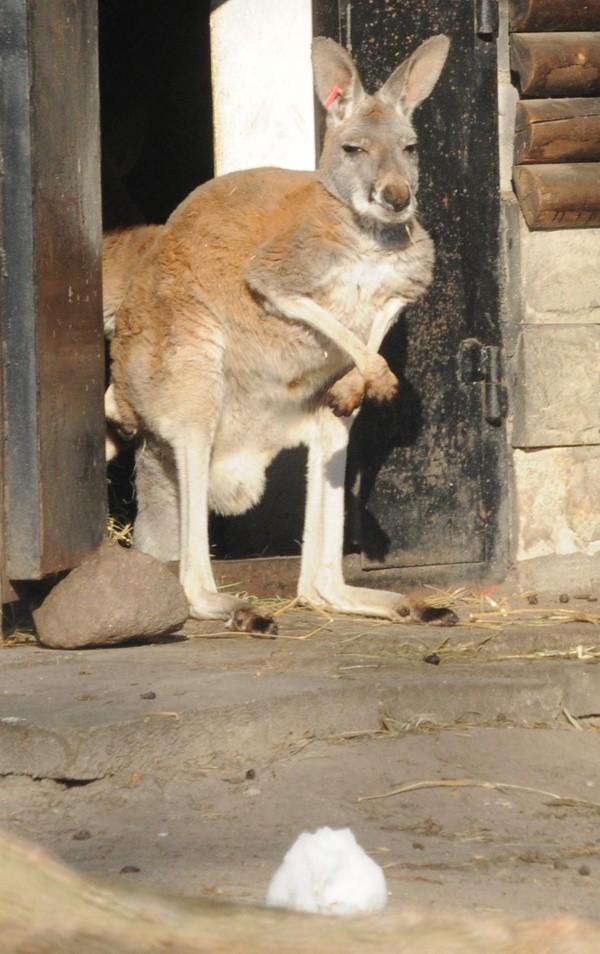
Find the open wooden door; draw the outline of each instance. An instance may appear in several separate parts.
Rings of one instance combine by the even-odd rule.
[[[106,524],[106,485],[103,432],[104,350],[101,321],[99,119],[97,71],[96,0],[0,0],[0,151],[2,166],[0,181],[0,305],[2,416],[3,425],[0,466],[2,488],[1,567],[3,602],[14,596],[7,581],[32,580],[72,567],[103,537]]]

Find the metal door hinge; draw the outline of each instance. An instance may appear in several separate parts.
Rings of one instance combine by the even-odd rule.
[[[476,338],[467,338],[460,343],[457,359],[459,380],[464,384],[479,383],[481,387],[483,408],[485,420],[491,424],[499,424],[503,417],[500,351],[497,346],[481,344]]]
[[[499,24],[499,19],[498,0],[475,0],[475,31],[477,36],[484,40],[493,40],[498,36]]]

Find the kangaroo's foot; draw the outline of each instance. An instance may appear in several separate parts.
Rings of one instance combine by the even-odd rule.
[[[190,616],[197,619],[221,619],[226,621],[226,627],[234,632],[256,633],[266,635],[276,635],[278,631],[277,625],[271,616],[259,611],[249,603],[229,594],[214,592],[209,590],[196,588],[194,594],[188,593],[188,598],[190,602]]]
[[[269,615],[260,613],[251,606],[246,604],[240,607],[233,612],[226,624],[227,628],[235,632],[243,632],[261,634],[269,636],[274,636],[278,634],[278,627],[273,618]]]
[[[422,601],[413,600],[395,592],[342,585],[336,585],[324,580],[318,580],[311,585],[300,585],[298,594],[309,602],[326,607],[333,612],[360,615],[393,620],[409,617],[411,622],[440,626],[454,626],[460,621],[458,615],[446,607],[433,607]]]
[[[398,614],[410,616],[411,621],[430,625],[443,626],[454,626],[460,621],[458,615],[448,607],[434,607],[421,601],[416,601],[406,600],[403,604],[407,611],[405,614]]]

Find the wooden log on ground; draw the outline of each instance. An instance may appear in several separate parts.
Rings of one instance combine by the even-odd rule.
[[[600,33],[580,33],[566,33],[512,34],[510,48],[510,63],[512,71],[517,75],[521,94],[528,97],[543,96],[547,97],[566,96],[600,96]]]
[[[570,162],[600,162],[600,98],[587,98],[583,97],[545,100],[522,100],[517,105],[514,146],[514,160],[516,165],[525,163]]]
[[[509,0],[509,29],[513,32],[532,32],[588,30],[592,31],[600,29],[600,0]]]
[[[400,950],[417,954],[451,954],[456,951],[483,954],[596,954],[600,949],[600,927],[575,917],[559,916],[538,921],[490,918],[472,914],[410,910],[348,920],[316,915],[307,916],[231,903],[187,900],[185,905],[121,889],[109,890],[79,876],[37,848],[3,833],[0,837],[0,948],[3,954],[150,954],[168,951],[172,954],[300,954],[397,954]]]
[[[600,226],[600,163],[566,163],[549,165],[538,164],[517,166],[513,171],[515,190],[527,224],[531,230],[550,229],[581,228]]]

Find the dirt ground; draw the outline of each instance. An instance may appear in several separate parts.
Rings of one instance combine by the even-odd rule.
[[[44,846],[80,871],[181,896],[215,896],[260,902],[281,859],[299,833],[325,825],[352,828],[359,842],[386,871],[391,908],[447,909],[541,917],[564,912],[597,919],[600,876],[600,638],[594,604],[556,604],[539,607],[526,605],[480,614],[468,604],[459,610],[463,624],[449,631],[320,615],[291,609],[283,614],[277,640],[221,633],[216,625],[188,623],[182,635],[151,644],[74,652],[46,650],[31,643],[7,642],[0,651],[0,826]]]

